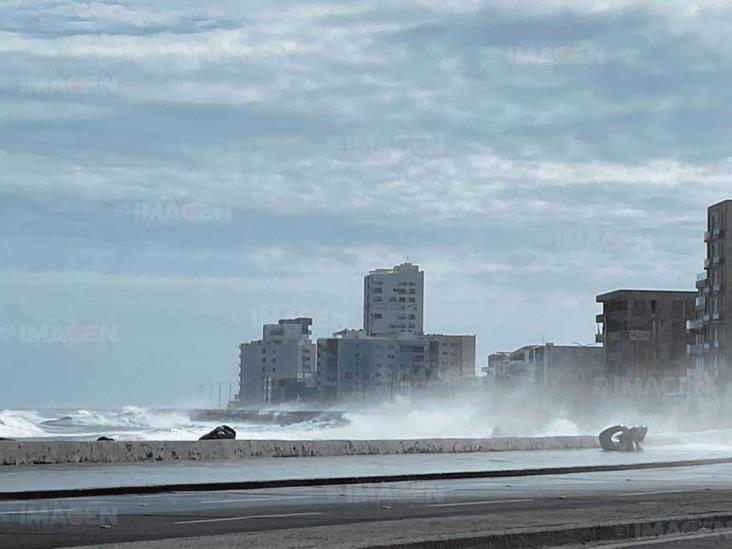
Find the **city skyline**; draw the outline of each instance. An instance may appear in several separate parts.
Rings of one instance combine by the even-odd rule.
[[[192,403],[197,384],[236,381],[237,343],[258,337],[262,324],[284,317],[313,316],[315,338],[361,322],[362,275],[375,266],[399,264],[407,255],[425,271],[425,325],[435,332],[477,334],[479,365],[493,352],[542,341],[591,343],[595,334],[596,294],[620,288],[690,289],[703,263],[706,207],[727,197],[730,186],[730,137],[725,123],[732,105],[723,95],[731,75],[726,7],[704,2],[693,12],[684,3],[566,2],[514,6],[500,0],[447,6],[440,3],[288,6],[168,3],[136,8],[120,3],[2,3],[0,21],[7,40],[0,41],[0,120],[0,358],[13,375],[0,386],[0,398],[8,407],[162,405]],[[55,341],[23,343],[45,329]]]

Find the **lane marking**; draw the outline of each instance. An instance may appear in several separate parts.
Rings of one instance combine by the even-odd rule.
[[[307,499],[312,496],[265,496],[267,497],[251,498],[229,499],[209,500],[205,500],[198,502],[204,504],[230,503],[243,502],[267,502],[280,500],[287,499]]]
[[[630,497],[652,495],[658,495],[667,494],[682,493],[696,491],[699,489],[691,489],[689,490],[676,490],[654,491],[640,492],[628,493],[624,493],[618,495],[621,497]]]
[[[78,510],[75,508],[55,508],[57,509],[34,510],[22,510],[14,511],[0,512],[0,515],[15,515],[36,514],[49,513],[72,512]]]
[[[231,517],[208,519],[203,519],[187,521],[179,521],[171,524],[177,525],[200,524],[204,523],[221,522],[243,520],[250,520],[262,518],[282,518],[308,516],[318,516],[324,514],[320,512],[307,512],[303,513],[274,514],[264,515],[252,515],[235,517]]]
[[[535,499],[523,498],[525,499],[515,499],[493,500],[470,502],[447,503],[443,504],[428,504],[427,507],[455,507],[460,506],[481,505],[492,504],[509,503],[526,502],[535,501]]]
[[[609,545],[602,545],[603,549],[624,548],[643,546],[664,545],[679,541],[701,539],[713,537],[725,538],[730,535],[731,530],[725,528],[716,530],[693,533],[664,536],[662,535],[653,539],[631,538],[626,541]]]

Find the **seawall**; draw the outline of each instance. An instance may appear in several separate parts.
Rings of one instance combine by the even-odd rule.
[[[0,441],[0,465],[64,464],[75,463],[124,463],[193,460],[203,461],[244,459],[262,457],[296,457],[395,454],[451,453],[506,451],[577,449],[599,448],[598,439],[593,436],[560,436],[556,437],[520,437],[386,440],[273,440],[172,441]]]

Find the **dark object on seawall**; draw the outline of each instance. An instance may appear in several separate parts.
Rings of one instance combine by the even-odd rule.
[[[115,439],[104,436],[101,436],[97,438],[97,442],[106,441],[115,441],[113,440]]]
[[[648,429],[646,426],[642,425],[627,427],[623,425],[616,425],[603,430],[599,435],[600,446],[606,451],[624,451],[629,452],[642,450],[641,443],[645,439]]]
[[[236,438],[236,434],[235,430],[230,427],[226,425],[222,425],[217,427],[208,433],[200,437],[199,440],[232,440]]]
[[[15,441],[15,439],[9,438],[0,437],[0,441]]]

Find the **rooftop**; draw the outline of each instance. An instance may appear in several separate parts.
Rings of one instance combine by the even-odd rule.
[[[619,289],[599,295],[595,298],[598,303],[624,297],[643,297],[647,298],[660,297],[665,297],[670,298],[677,297],[687,299],[697,297],[697,291],[675,290],[633,289]]]

